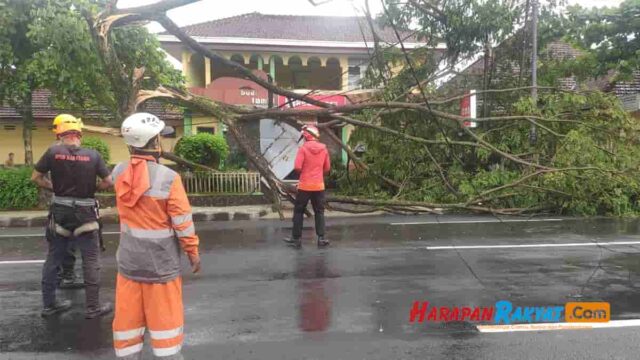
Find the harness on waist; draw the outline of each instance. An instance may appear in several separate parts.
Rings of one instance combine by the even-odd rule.
[[[53,203],[56,204],[70,206],[96,206],[97,202],[94,198],[79,198],[71,197],[53,196]]]
[[[54,197],[50,210],[50,214],[51,220],[49,225],[54,232],[64,237],[77,236],[86,233],[99,230],[98,216],[96,210],[96,203],[95,199],[88,198]]]

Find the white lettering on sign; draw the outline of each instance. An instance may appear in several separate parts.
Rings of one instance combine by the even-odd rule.
[[[240,91],[240,95],[243,96],[254,96],[256,95],[256,91],[254,89],[246,88],[241,88]]]
[[[295,108],[295,107],[306,106],[310,106],[307,102],[300,100],[293,100],[291,103],[290,107]],[[339,106],[338,102],[336,101],[330,101],[320,100],[326,102],[327,104],[335,106]],[[315,105],[310,105],[313,106]]]
[[[268,103],[266,98],[252,98],[252,103],[255,105],[267,105]]]

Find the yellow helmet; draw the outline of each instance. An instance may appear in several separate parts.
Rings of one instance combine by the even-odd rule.
[[[53,124],[53,130],[57,136],[71,131],[76,131],[80,133],[82,132],[83,123],[82,123],[81,119],[68,114],[60,114],[54,119]]]
[[[58,130],[57,129],[60,124],[68,122],[77,122],[81,124],[82,124],[82,119],[76,117],[72,115],[66,114],[60,114],[54,119],[53,120],[53,132],[57,134],[58,134]]]

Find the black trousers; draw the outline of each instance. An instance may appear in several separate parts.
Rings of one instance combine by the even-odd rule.
[[[49,247],[47,257],[44,264],[42,274],[42,289],[43,303],[45,307],[51,306],[55,303],[58,280],[58,270],[68,255],[70,246],[75,246],[80,250],[82,257],[82,264],[86,298],[85,305],[88,313],[97,311],[100,305],[99,298],[100,265],[99,260],[99,241],[98,232],[94,231],[82,234],[76,237],[72,236],[68,238],[59,235],[49,230],[47,238]]]
[[[76,253],[77,249],[76,248],[75,242],[70,242],[66,253],[61,265],[57,271],[57,277],[58,281],[65,280],[71,280],[75,278],[75,273]]]
[[[63,260],[61,267],[59,270],[59,277],[62,279],[73,279],[75,275],[75,271],[76,255],[75,256],[76,248],[75,243],[72,242],[69,246],[66,255]]]
[[[75,244],[73,243],[69,245],[67,253],[63,260],[61,265],[57,271],[57,275],[58,281],[65,279],[73,279],[75,274],[76,252]],[[52,231],[52,226],[47,226],[45,230],[45,238],[48,242],[53,235],[49,233]],[[51,223],[51,214],[49,214],[49,218],[48,222]]]
[[[295,202],[293,220],[293,228],[292,237],[295,239],[299,239],[302,234],[304,212],[309,201],[311,201],[314,212],[315,224],[315,231],[318,236],[324,236],[325,230],[324,207],[325,191],[310,191],[298,190]]]

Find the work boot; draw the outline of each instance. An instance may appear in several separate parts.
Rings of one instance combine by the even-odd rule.
[[[108,314],[112,312],[113,311],[113,307],[111,303],[105,303],[100,306],[100,307],[96,309],[86,313],[85,316],[86,319],[94,319]]]
[[[85,287],[84,282],[78,281],[77,277],[75,275],[71,275],[71,276],[63,278],[60,282],[59,284],[59,288],[62,289],[80,289]]]
[[[320,247],[325,247],[329,245],[330,244],[329,240],[325,239],[324,236],[318,236],[317,241],[317,246]]]
[[[301,246],[301,242],[300,238],[297,238],[289,237],[282,240],[286,243],[287,243],[288,246],[295,248],[300,248]]]
[[[69,310],[71,307],[71,301],[69,300],[66,300],[62,301],[56,301],[52,306],[46,307],[42,310],[41,315],[43,317],[48,317],[53,315],[59,313]]]

